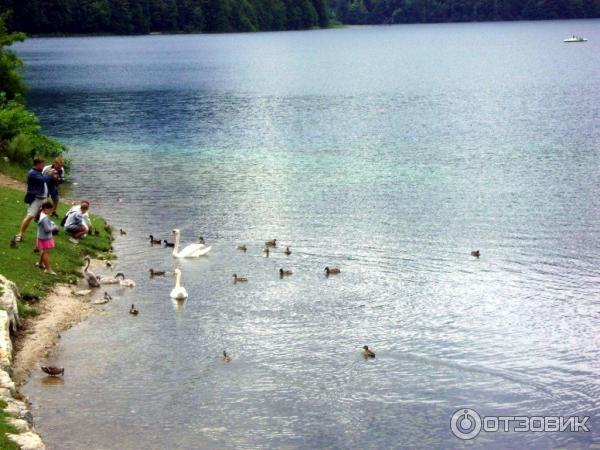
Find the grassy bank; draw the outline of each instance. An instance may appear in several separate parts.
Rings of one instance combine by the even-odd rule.
[[[7,450],[17,450],[20,448],[6,437],[6,433],[17,433],[17,430],[8,423],[6,419],[10,416],[4,412],[4,408],[7,406],[6,402],[0,400],[0,449]]]
[[[103,229],[104,221],[98,217],[92,216],[92,225],[100,231],[100,236],[91,235],[74,245],[68,241],[68,236],[63,230],[55,237],[56,247],[51,253],[50,257],[52,268],[59,276],[51,276],[34,267],[34,263],[38,261],[39,255],[33,252],[36,240],[37,223],[32,222],[23,238],[23,242],[19,243],[17,248],[10,248],[10,240],[17,233],[19,226],[25,215],[26,206],[23,202],[24,192],[5,187],[0,187],[0,209],[2,213],[0,217],[0,273],[12,281],[19,287],[22,297],[30,303],[44,297],[55,283],[71,283],[76,282],[81,273],[82,259],[85,255],[110,258],[110,253],[112,237]],[[58,212],[62,218],[68,209],[68,205],[61,205]],[[24,303],[21,307],[25,312],[28,308]],[[58,226],[59,220],[55,220]]]

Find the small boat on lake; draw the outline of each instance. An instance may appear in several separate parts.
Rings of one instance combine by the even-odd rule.
[[[572,36],[568,38],[563,40],[563,42],[568,43],[583,42],[587,42],[587,39],[580,36],[572,35]]]

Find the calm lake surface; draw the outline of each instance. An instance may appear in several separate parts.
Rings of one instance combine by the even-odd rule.
[[[352,28],[320,31],[254,34],[32,39],[16,47],[26,63],[30,106],[39,114],[46,130],[72,147],[74,196],[91,198],[92,208],[129,233],[116,239],[117,268],[138,282],[133,291],[107,287],[115,298],[101,314],[67,331],[49,361],[67,367],[63,384],[47,384],[36,370],[24,391],[32,397],[36,425],[51,449],[334,448],[449,448],[465,446],[449,432],[450,416],[461,406],[471,407],[483,415],[591,415],[589,433],[482,433],[471,444],[478,448],[600,447],[600,179],[600,20],[528,23],[429,25]],[[213,247],[209,258],[176,262],[168,250],[148,245],[147,235],[170,239],[171,228],[181,228],[184,244],[203,236]],[[180,266],[190,298],[180,306],[169,300],[173,277],[149,279],[148,268],[171,270]],[[294,253],[285,257],[282,246],[263,258],[263,241],[274,237]],[[586,44],[565,44],[561,41],[575,32],[590,39]],[[375,360],[365,361],[359,353],[365,343],[378,353]],[[340,266],[342,275],[325,278],[323,268]],[[217,360],[223,348],[234,358],[229,365]],[[233,285],[232,273],[249,277],[249,283]],[[280,281],[278,268],[292,269],[295,274]],[[137,318],[126,313],[133,302],[141,312]],[[239,242],[249,245],[246,254],[234,250]],[[469,257],[470,249],[481,249],[481,259]]]

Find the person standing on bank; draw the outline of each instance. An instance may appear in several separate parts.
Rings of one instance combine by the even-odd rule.
[[[26,231],[30,223],[37,215],[41,208],[41,205],[46,201],[49,191],[48,184],[53,182],[55,171],[53,168],[48,171],[48,175],[43,175],[42,172],[44,168],[44,160],[37,156],[33,161],[33,167],[29,172],[27,178],[27,192],[24,201],[28,206],[26,215],[20,227],[19,232],[15,237],[15,242],[21,242]]]
[[[60,157],[56,158],[54,163],[50,165],[45,166],[42,172],[43,175],[50,175],[50,170],[54,168],[55,176],[52,181],[48,185],[49,190],[49,194],[53,202],[53,210],[51,216],[54,217],[58,217],[57,213],[57,209],[59,202],[59,197],[58,186],[64,182],[64,159]]]
[[[41,205],[41,212],[38,224],[36,248],[40,251],[40,259],[37,267],[44,268],[45,272],[51,275],[57,275],[50,267],[49,252],[55,245],[53,236],[58,233],[58,229],[48,216],[51,212],[53,208],[53,204],[47,201]]]

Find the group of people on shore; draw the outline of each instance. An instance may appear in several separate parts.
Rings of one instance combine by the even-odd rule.
[[[32,220],[37,221],[37,239],[34,251],[40,252],[40,258],[36,266],[43,268],[46,273],[56,275],[50,265],[49,251],[55,247],[54,237],[59,231],[58,226],[52,221],[53,217],[58,219],[57,209],[60,199],[58,188],[65,180],[64,160],[60,158],[56,159],[53,164],[46,165],[42,157],[34,157],[33,166],[27,174],[27,190],[24,201],[27,206],[26,214],[20,226],[19,231],[13,238],[14,243],[22,242],[27,229]],[[91,221],[89,215],[90,202],[84,199],[78,205],[74,205],[67,213],[60,224],[70,236],[70,240],[73,244],[77,244],[79,239],[86,237],[91,229]]]

